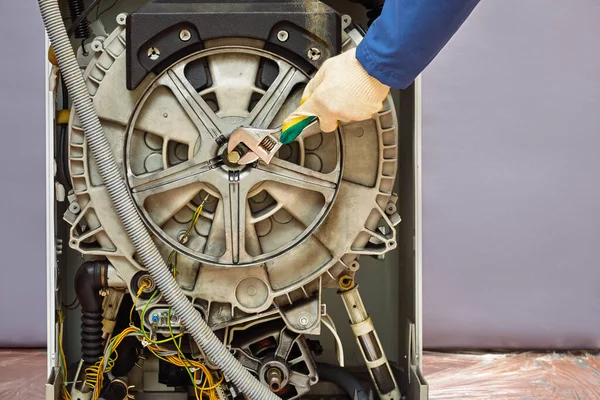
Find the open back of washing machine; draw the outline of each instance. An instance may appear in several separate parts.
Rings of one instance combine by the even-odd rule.
[[[240,166],[223,161],[228,136],[237,126],[276,128],[299,105],[305,85],[326,59],[360,44],[367,21],[365,9],[345,2],[289,1],[155,1],[118,1],[89,14],[89,31],[74,30],[73,47],[111,155],[101,154],[64,90],[57,68],[49,63],[48,128],[48,368],[47,399],[246,399],[242,386],[252,380],[266,387],[276,399],[425,399],[429,390],[420,372],[421,352],[420,82],[390,95],[381,111],[368,121],[341,123],[337,132],[302,135],[294,142],[281,147],[272,163]],[[151,240],[143,249],[115,201],[103,171],[109,158],[114,161],[127,192],[127,199]],[[217,346],[204,343],[197,319],[214,333]],[[83,9],[68,9],[66,0],[60,5],[65,19],[76,19]],[[177,293],[169,291],[166,280],[176,282]],[[149,253],[154,254],[158,267],[149,267]],[[245,376],[231,371],[232,363],[243,369]],[[162,268],[169,273],[158,276],[153,268]],[[213,356],[225,348],[227,359]],[[194,315],[185,313],[182,301]]]

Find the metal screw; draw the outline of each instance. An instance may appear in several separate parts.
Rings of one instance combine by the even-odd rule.
[[[348,266],[351,271],[357,271],[360,267],[360,265],[358,261],[357,260],[353,260]]]
[[[126,13],[122,13],[117,16],[116,20],[119,25],[124,26],[126,23],[127,18],[127,14]]]
[[[80,205],[76,202],[74,202],[69,205],[69,211],[70,211],[74,214],[78,214],[81,210]]]
[[[152,48],[149,48],[147,53],[149,58],[152,60],[157,60],[160,56],[160,51],[159,49],[155,47],[150,47]]]
[[[299,318],[299,323],[303,326],[304,326],[308,325],[309,321],[309,319],[304,315]]]
[[[288,40],[289,36],[288,32],[285,30],[280,30],[277,35],[278,40],[282,42],[284,42]]]
[[[98,40],[94,40],[92,43],[92,50],[96,52],[98,52],[102,51],[103,45],[102,47],[102,42]]]
[[[190,40],[192,35],[190,31],[186,29],[182,29],[179,35],[179,36],[182,41],[186,42]]]
[[[313,61],[315,61],[321,58],[322,53],[320,49],[315,47],[309,49],[307,54],[309,59]]]
[[[387,205],[386,212],[389,216],[390,215],[394,214],[397,210],[396,205],[395,205],[392,203],[391,203]]]
[[[239,152],[234,150],[234,151],[231,152],[227,154],[227,158],[230,163],[235,164],[239,161],[241,157]]]

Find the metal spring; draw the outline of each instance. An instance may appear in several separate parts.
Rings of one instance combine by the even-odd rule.
[[[69,10],[72,21],[75,21],[85,10],[84,0],[69,0],[68,3]],[[84,19],[76,28],[74,32],[74,37],[80,39],[88,39],[91,35],[89,25],[87,19]]]
[[[270,152],[277,145],[277,141],[271,137],[267,136],[259,143],[259,147],[266,151],[266,152]]]

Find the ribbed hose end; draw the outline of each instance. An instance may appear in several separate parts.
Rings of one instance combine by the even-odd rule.
[[[82,359],[84,363],[84,368],[88,367],[95,364],[99,360],[103,353],[104,349],[104,345],[102,337],[102,322],[103,320],[102,313],[87,312],[83,311],[81,321],[81,333],[82,339],[81,343]]]

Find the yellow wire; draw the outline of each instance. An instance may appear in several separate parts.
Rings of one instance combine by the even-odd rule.
[[[158,354],[157,355],[157,351],[155,347],[148,346],[148,348],[153,354],[155,356],[161,360],[166,362],[170,363],[172,362],[168,359]],[[162,350],[161,348],[159,351]]]
[[[112,369],[118,356],[117,348],[126,337],[131,334],[142,334],[141,330],[134,326],[130,326],[113,338],[109,344],[107,352],[99,360],[95,365],[87,368],[85,382],[88,387],[94,389],[93,396],[94,400],[98,399],[103,382],[104,374]],[[200,400],[205,391],[208,391],[209,400],[218,400],[214,389],[221,384],[223,378],[216,384],[214,384],[212,373],[205,365],[198,361],[186,358],[179,353],[178,356],[172,355],[164,357],[157,353],[166,350],[160,347],[155,343],[152,343],[146,347],[158,358],[180,367],[194,367],[203,372],[205,378],[200,389],[196,383],[196,372],[194,372],[193,378],[193,382],[196,397]],[[180,338],[183,334],[172,337],[166,340],[168,342]],[[109,357],[105,369],[104,364],[105,357]],[[197,396],[200,392],[200,397]]]
[[[201,399],[203,395],[205,390],[209,390],[208,397],[209,395],[209,400],[219,400],[217,399],[215,390],[223,381],[224,377],[222,376],[220,380],[215,384],[211,383],[213,382],[212,378],[212,374],[209,372],[200,391],[200,397]],[[208,383],[210,387],[206,387],[206,383]],[[196,396],[198,399],[198,396],[196,392]]]
[[[198,395],[198,388],[196,387],[194,387],[194,393],[197,400],[201,400],[203,395],[203,389],[200,389],[200,395]],[[196,375],[197,371],[195,371],[194,374],[194,380],[196,380]],[[206,377],[205,380],[204,382],[206,382]],[[204,388],[204,383],[203,386]]]
[[[182,236],[179,240],[179,244],[184,244],[192,230],[196,225],[202,212],[204,206],[209,197],[208,193],[201,203],[196,209],[193,214],[192,220],[186,232]],[[174,249],[170,254],[167,261],[167,265],[173,270],[173,275],[175,279],[177,275],[177,253]]]
[[[181,349],[180,344],[178,344],[176,340],[172,340],[178,352],[179,360],[183,363],[186,370],[192,381],[194,388],[197,388],[196,383],[195,374],[192,374],[186,363],[186,358]],[[171,323],[171,308],[169,308],[168,311],[167,316],[169,332],[172,338],[174,335]],[[180,342],[181,344],[181,340],[180,338]]]
[[[180,339],[185,334],[174,335],[170,328],[171,337],[160,341],[153,341],[148,338],[144,331],[134,326],[133,319],[133,313],[138,300],[148,286],[145,282],[139,289],[134,299],[132,307],[130,311],[130,326],[124,330],[109,342],[107,354],[101,357],[95,365],[86,369],[85,380],[86,385],[94,390],[93,395],[94,400],[98,399],[102,386],[104,373],[109,372],[113,367],[115,362],[118,357],[117,348],[127,335],[141,333],[145,340],[150,343],[147,347],[151,353],[158,358],[164,361],[186,369],[190,375],[194,389],[195,395],[198,400],[201,400],[204,391],[207,390],[210,400],[217,400],[215,389],[221,384],[223,378],[216,384],[214,384],[213,377],[210,370],[203,364],[195,360],[191,360],[187,359],[177,344],[176,339]],[[196,209],[193,214],[192,220],[188,228],[179,241],[182,245],[186,241],[191,231],[195,228],[209,195],[207,195]],[[177,349],[177,356],[172,355],[164,357],[157,353],[165,350],[157,345],[170,342],[172,341]],[[166,264],[173,268],[173,274],[176,279],[177,253],[174,249],[170,254]],[[192,374],[188,367],[191,366],[202,371],[204,375],[204,380],[200,389],[196,382],[196,371]],[[105,356],[109,357],[105,367]],[[200,390],[200,397],[198,397],[198,390]],[[172,263],[174,257],[174,263]]]
[[[130,325],[133,325],[133,314],[136,304],[136,303],[142,294],[144,289],[150,286],[146,283],[143,283],[140,287],[134,300],[133,303],[132,307],[130,311]]]
[[[85,373],[85,385],[94,390],[93,395],[94,400],[98,400],[104,377],[104,373],[108,372],[113,368],[117,358],[118,358],[118,353],[116,349],[126,336],[133,332],[137,332],[139,328],[133,327],[128,327],[115,337],[111,341],[108,346],[108,360],[106,363],[106,368],[104,368],[104,364],[105,356],[100,357],[99,361],[93,366],[86,368]],[[115,357],[112,357],[113,353]]]
[[[66,387],[67,385],[68,375],[67,364],[63,344],[64,322],[64,315],[61,309],[57,311],[59,318],[59,329],[58,342],[60,354],[61,363],[63,378],[63,383],[61,387],[61,397],[67,400],[71,400],[71,396],[69,392]]]
[[[102,365],[104,362],[104,358],[105,357],[101,356],[97,363],[85,369],[85,384],[93,390],[93,399],[96,400],[98,399],[102,385],[104,377],[103,378],[104,373],[103,372]]]
[[[216,389],[219,385],[221,385],[224,379],[223,375],[218,382],[213,385],[206,388],[204,389],[207,390],[212,390]],[[212,378],[211,379],[212,381]]]
[[[194,374],[194,389],[196,398],[199,398],[198,393],[202,395],[204,391],[209,391],[208,395],[211,400],[219,400],[216,396],[215,388],[223,382],[223,376],[217,384],[214,384],[213,378],[210,370],[205,365],[200,362],[186,358],[186,363],[178,356],[172,355],[164,357],[160,356],[157,352],[166,350],[154,345],[149,345],[147,348],[159,359],[180,367],[185,367],[189,365],[202,371],[205,376],[205,380],[202,385],[204,387],[199,387],[195,384],[196,378]],[[208,384],[208,387],[205,385]]]
[[[102,386],[105,372],[109,372],[113,367],[115,362],[118,357],[117,348],[124,339],[124,338],[133,333],[138,335],[142,335],[141,331],[138,327],[130,326],[118,335],[109,343],[107,353],[99,359],[95,365],[86,369],[86,385],[94,390],[93,400],[97,400]],[[185,358],[179,351],[177,356],[171,355],[163,357],[158,352],[167,351],[154,343],[150,343],[147,347],[149,351],[158,358],[164,361],[180,367],[188,368],[190,366],[202,371],[204,374],[204,379],[200,388],[196,382],[196,370],[192,376],[195,395],[198,400],[202,400],[203,394],[208,391],[209,400],[218,400],[214,389],[222,383],[223,377],[218,383],[214,384],[212,372],[204,364],[198,361]],[[170,338],[166,341],[173,341],[183,335],[181,334]],[[106,368],[103,368],[105,356],[109,357]],[[197,394],[200,393],[200,398]]]

